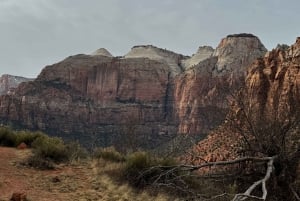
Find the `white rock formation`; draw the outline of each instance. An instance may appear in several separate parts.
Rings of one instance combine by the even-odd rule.
[[[104,48],[101,48],[95,51],[90,55],[95,56],[101,55],[102,56],[113,57],[113,56],[109,51]]]
[[[165,49],[158,48],[154,46],[150,45],[143,45],[139,46],[134,46],[131,50],[131,51],[127,53],[124,57],[127,58],[141,58],[141,57],[159,61],[162,62],[166,62],[169,66],[171,71],[171,75],[174,76],[182,72],[182,68],[180,66],[181,60],[188,57],[184,56]]]
[[[198,49],[197,53],[196,53],[190,58],[182,61],[182,66],[186,69],[188,69],[193,66],[196,65],[202,61],[210,57],[211,57],[214,52],[214,49],[210,46],[200,46]]]

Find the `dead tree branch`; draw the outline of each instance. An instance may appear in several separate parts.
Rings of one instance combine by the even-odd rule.
[[[266,183],[268,179],[269,179],[274,168],[273,164],[276,157],[276,156],[269,158],[268,167],[264,178],[258,181],[257,181],[250,186],[245,192],[240,194],[236,194],[232,201],[242,201],[247,199],[248,198],[252,198],[260,200],[266,200],[267,194]],[[261,197],[256,196],[252,195],[251,194],[256,187],[261,184],[262,186],[262,193],[263,193]]]

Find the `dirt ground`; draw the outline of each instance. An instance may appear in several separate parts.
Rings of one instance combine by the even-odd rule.
[[[121,184],[114,181],[104,172],[108,170],[116,170],[116,164],[111,164],[109,163],[90,160],[77,162],[71,165],[60,165],[54,170],[39,170],[21,165],[21,162],[25,160],[31,154],[31,150],[19,150],[14,148],[0,147],[0,201],[8,201],[14,192],[25,192],[27,196],[28,201],[95,201],[99,200],[104,201],[132,201],[145,201],[151,200],[160,201],[173,200],[175,199],[165,195],[150,196],[147,192],[137,192],[126,184]]]
[[[25,192],[29,201],[76,200],[90,200],[92,199],[79,199],[78,194],[81,188],[88,189],[90,186],[88,181],[91,179],[92,171],[86,166],[63,166],[58,169],[54,170],[41,171],[20,165],[20,163],[26,159],[30,154],[30,150],[20,150],[12,148],[0,147],[0,200],[9,200],[11,196],[14,192]],[[91,200],[96,200],[99,198],[96,198]],[[98,194],[95,191],[94,194]]]

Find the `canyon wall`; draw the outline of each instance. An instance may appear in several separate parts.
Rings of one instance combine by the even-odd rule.
[[[227,35],[216,49],[206,46],[200,47],[197,52],[191,57],[186,56],[150,45],[133,47],[124,57],[113,57],[107,50],[102,48],[89,55],[77,55],[69,57],[58,63],[45,67],[35,81],[20,84],[13,94],[0,96],[0,122],[6,124],[12,124],[24,128],[36,130],[41,130],[70,139],[78,139],[83,142],[100,141],[96,144],[107,146],[133,133],[140,138],[140,145],[153,147],[166,141],[179,133],[202,135],[222,123],[228,110],[228,104],[227,100],[233,92],[243,86],[247,67],[254,61],[265,54],[266,50],[257,37],[250,34]]]
[[[244,85],[244,82],[248,66],[250,66],[258,57],[263,57],[267,50],[266,49],[257,37],[250,34],[237,34],[235,35],[230,35],[223,39],[214,51],[211,56],[190,67],[184,72],[176,78],[175,93],[175,105],[179,120],[178,133],[185,133],[193,134],[202,133],[206,133],[213,128],[222,123],[228,110],[228,102],[234,92]],[[205,48],[210,50],[212,48]]]

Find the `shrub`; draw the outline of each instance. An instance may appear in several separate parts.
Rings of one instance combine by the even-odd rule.
[[[81,147],[79,143],[75,142],[72,142],[65,144],[61,138],[55,137],[49,137],[46,135],[39,135],[32,144],[33,151],[33,155],[28,160],[29,165],[37,168],[46,169],[53,169],[55,164],[63,162],[72,162],[79,159],[87,157],[87,151]]]
[[[102,158],[102,159],[114,162],[123,162],[125,161],[125,157],[117,151],[116,151],[114,147],[110,147],[106,148],[99,148],[94,151],[93,155],[97,158]]]
[[[45,159],[50,160],[56,163],[62,162],[67,160],[68,159],[68,155],[66,147],[63,141],[59,138],[55,137],[41,136],[42,137],[38,137],[32,144],[33,149],[34,148],[33,152],[35,156],[38,156]]]
[[[19,131],[15,133],[16,137],[15,142],[15,146],[17,146],[21,143],[24,142],[27,146],[31,147],[32,144],[37,138],[42,137],[46,137],[46,135],[44,133],[40,132],[21,131]]]
[[[0,145],[3,146],[7,146],[11,147],[15,145],[16,137],[15,133],[9,128],[7,127],[0,127]]]
[[[66,144],[65,147],[68,158],[68,161],[77,161],[83,158],[86,158],[88,155],[87,151],[77,142],[70,142]]]
[[[39,137],[46,136],[46,135],[40,132],[21,131],[13,131],[11,128],[7,127],[0,127],[0,145],[4,146],[15,147],[19,145],[20,143],[24,142],[26,145],[31,146],[32,143]]]
[[[29,157],[27,161],[27,165],[29,165],[29,166],[41,169],[54,169],[55,167],[55,165],[53,161],[49,159],[45,158],[44,159],[41,155],[37,155],[35,154],[30,157]]]

